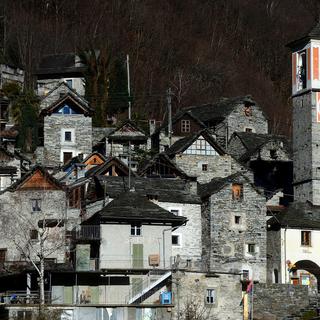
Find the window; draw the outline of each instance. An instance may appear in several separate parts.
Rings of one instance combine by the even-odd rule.
[[[215,296],[215,289],[207,289],[206,292],[206,303],[210,304],[214,304],[215,302],[216,297]]]
[[[232,198],[233,200],[242,201],[243,197],[243,185],[241,184],[232,184]]]
[[[66,104],[61,107],[61,108],[54,112],[54,113],[63,114],[78,114],[78,112],[77,112],[68,105]]]
[[[199,136],[199,138],[190,146],[183,152],[184,154],[199,155],[218,155],[218,154],[214,148],[201,136]]]
[[[38,240],[38,231],[36,229],[32,229],[31,231],[30,229],[30,239],[33,240]]]
[[[241,224],[241,216],[235,216],[234,219],[235,224]]]
[[[245,105],[244,110],[244,112],[245,116],[249,117],[252,116],[252,109],[251,105],[247,105],[249,104]]]
[[[298,53],[297,70],[297,80],[298,90],[300,90],[306,88],[307,81],[306,72],[306,51],[304,50]]]
[[[208,164],[202,164],[202,171],[207,171],[208,169]]]
[[[181,236],[179,235],[172,235],[172,245],[175,246],[180,246],[181,244]]]
[[[191,125],[190,124],[190,120],[181,120],[181,132],[187,133],[190,132]]]
[[[31,199],[31,208],[32,212],[40,212],[41,210],[41,199]]]
[[[278,270],[276,269],[274,269],[274,283],[279,283],[279,277]]]
[[[256,249],[255,244],[251,243],[250,243],[248,244],[247,245],[247,252],[251,254],[255,253],[256,251]]]
[[[132,224],[131,227],[131,235],[134,236],[141,236],[141,225],[139,224],[140,225],[136,224]]]
[[[71,131],[65,131],[64,134],[64,141],[71,142],[72,140],[72,135]]]
[[[253,129],[251,128],[245,128],[245,132],[253,132]]]
[[[6,261],[6,259],[7,249],[0,249],[0,263],[2,263]]]
[[[181,209],[175,208],[170,208],[169,211],[173,214],[177,216],[180,216],[181,214]]]
[[[311,246],[311,231],[301,231],[301,245],[304,246]]]
[[[272,159],[276,159],[277,157],[277,150],[275,149],[271,149],[270,152],[270,156]]]
[[[72,152],[63,152],[63,163],[67,163],[70,159],[71,160],[73,155]]]

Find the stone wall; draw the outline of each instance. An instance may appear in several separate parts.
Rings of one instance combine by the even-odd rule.
[[[67,115],[53,114],[50,116],[46,116],[44,120],[44,153],[45,161],[50,162],[58,163],[62,161],[62,151],[72,152],[74,157],[80,153],[87,155],[92,152],[92,119],[81,114],[73,114]],[[62,129],[71,129],[70,131],[74,130],[74,141],[70,142],[63,142]]]
[[[307,286],[294,285],[286,284],[263,284],[259,283],[254,285],[253,306],[254,314],[270,313],[274,315],[279,319],[283,319],[287,316],[289,316],[299,312],[303,308],[305,308],[309,305],[308,288]]]
[[[221,274],[217,273],[214,277],[208,276],[204,273],[180,272],[173,273],[173,294],[175,307],[173,310],[172,320],[177,320],[178,311],[180,314],[180,319],[185,314],[188,307],[194,305],[198,314],[202,314],[204,319],[225,320],[243,320],[241,303],[242,297],[242,291],[239,275],[229,274]],[[213,303],[207,303],[207,289],[214,289],[214,299]]]
[[[240,201],[232,199],[232,183],[229,184],[219,191],[211,195],[209,209],[211,229],[211,253],[210,266],[211,270],[222,270],[226,271],[235,270],[241,271],[247,269],[250,273],[250,278],[253,274],[254,279],[264,282],[266,281],[266,223],[265,219],[266,213],[265,199],[263,195],[259,194],[250,184],[245,182],[240,177],[238,183],[243,183],[243,199]],[[248,244],[253,244],[255,248],[253,253],[248,252]],[[234,222],[237,215],[240,219],[239,223]]]
[[[228,176],[232,174],[231,169],[231,164],[232,158],[228,155],[221,156],[219,155],[210,156],[206,155],[190,155],[182,154],[176,156],[175,159],[177,166],[190,176],[197,177],[197,181],[200,183],[205,183],[210,182],[212,178],[220,177],[224,177]],[[207,170],[203,171],[202,165],[207,164]]]
[[[275,270],[277,270],[278,274],[278,282],[280,283],[282,278],[281,275],[281,232],[279,229],[278,231],[268,230],[267,235],[267,282],[270,283],[275,283],[276,278],[275,274]]]
[[[228,128],[228,141],[234,132],[244,132],[246,128],[251,128],[253,132],[263,134],[268,134],[268,122],[263,113],[261,109],[256,105],[252,106],[252,116],[246,116],[244,112],[244,106],[245,105],[241,104],[234,107],[234,109],[226,119]]]

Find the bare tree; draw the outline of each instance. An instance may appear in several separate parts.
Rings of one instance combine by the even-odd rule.
[[[20,255],[23,258],[31,264],[37,272],[39,280],[39,300],[40,306],[44,306],[45,302],[45,293],[44,289],[45,283],[45,262],[47,258],[55,258],[59,255],[64,258],[65,237],[64,218],[64,211],[57,215],[49,214],[41,208],[40,202],[43,202],[50,197],[50,191],[44,190],[39,197],[39,191],[34,193],[34,200],[29,199],[20,194],[16,197],[18,201],[15,206],[14,210],[5,212],[2,223],[6,226],[5,236],[14,247]],[[32,212],[26,210],[25,201],[32,202]]]

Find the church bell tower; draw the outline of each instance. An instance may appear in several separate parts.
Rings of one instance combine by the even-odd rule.
[[[320,64],[320,23],[314,28],[304,37],[288,44],[292,51],[292,92],[293,114],[293,135],[292,139],[293,145],[293,171],[294,197],[295,201],[310,201],[315,205],[320,205]]]

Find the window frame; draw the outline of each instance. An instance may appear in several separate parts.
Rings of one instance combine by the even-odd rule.
[[[134,237],[138,237],[142,236],[142,224],[134,223],[132,225],[131,223],[130,230],[130,235]]]
[[[246,248],[247,255],[248,254],[253,255],[257,253],[257,248],[255,243],[247,243]],[[249,248],[253,248],[253,252],[251,249]]]
[[[181,132],[184,133],[190,133],[191,131],[191,121],[187,119],[182,119],[181,122]]]
[[[202,172],[207,172],[208,170],[208,164],[206,163],[202,163],[201,168],[202,166],[201,170],[202,168]]]
[[[170,212],[176,216],[181,216],[182,214],[182,208],[178,207],[169,207],[168,210]],[[177,212],[177,214],[173,213],[176,212]]]
[[[207,288],[206,291],[205,298],[206,296],[205,301],[205,303],[208,305],[215,305],[217,300],[217,290],[214,288]]]
[[[179,233],[172,233],[171,236],[171,243],[172,247],[182,247],[182,235]],[[174,244],[172,240],[173,240],[173,237],[177,237],[178,241],[177,244]]]
[[[40,198],[32,198],[31,200],[30,198],[31,206],[31,213],[38,213],[42,211],[42,199]],[[35,210],[33,209],[37,208],[40,210]],[[34,204],[36,205],[33,205]]]
[[[62,128],[61,131],[61,144],[68,145],[75,144],[75,129],[73,128]],[[66,133],[69,133],[70,131],[70,134],[71,140],[66,140]]]
[[[30,240],[33,241],[38,241],[39,239],[39,231],[36,229],[30,229],[29,234]]]
[[[311,230],[301,230],[301,246],[304,247],[312,247],[312,234]],[[307,235],[307,237],[303,236],[306,235]]]
[[[231,189],[232,193],[232,200],[235,201],[239,201],[239,202],[243,201],[244,197],[244,185],[241,183],[232,183]],[[239,190],[237,192],[237,188],[238,186]]]

